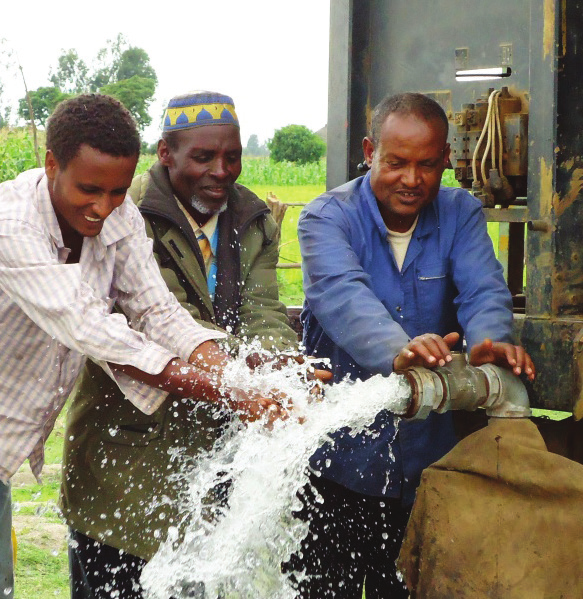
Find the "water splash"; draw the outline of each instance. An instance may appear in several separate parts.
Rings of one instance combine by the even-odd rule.
[[[233,422],[211,452],[201,456],[188,474],[188,492],[183,498],[183,520],[180,526],[170,528],[167,539],[144,569],[142,581],[147,599],[187,598],[226,599],[291,599],[297,596],[280,567],[299,546],[307,531],[307,525],[294,517],[291,512],[300,508],[296,493],[307,483],[306,468],[309,458],[320,445],[329,439],[329,433],[348,426],[355,435],[372,422],[383,408],[402,414],[410,398],[410,388],[401,376],[374,377],[365,382],[344,382],[327,388],[324,402],[313,401],[306,376],[309,363],[301,366],[290,360],[281,370],[263,367],[250,374],[243,361],[238,359],[225,375],[226,383],[244,388],[279,389],[287,394],[294,406],[294,413],[303,416],[303,424],[296,418],[277,422],[270,431],[260,422],[243,425]]]

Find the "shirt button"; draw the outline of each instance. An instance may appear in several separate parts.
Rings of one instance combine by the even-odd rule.
[[[402,310],[401,306],[397,306],[396,309],[397,312],[401,312]]]

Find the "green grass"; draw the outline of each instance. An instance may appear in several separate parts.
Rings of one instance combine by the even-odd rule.
[[[21,540],[18,545],[17,565],[15,571],[15,599],[29,599],[35,597],[46,599],[52,598],[59,599],[66,599],[70,596],[69,589],[68,566],[67,552],[63,550],[49,550],[43,547],[38,547],[36,543],[29,540]]]
[[[540,409],[532,408],[532,417],[541,417],[557,421],[563,420],[572,416],[572,412],[558,411],[544,409]]]
[[[23,474],[29,477],[30,466],[26,462],[21,468],[13,481],[12,491],[13,509],[13,521],[17,534],[17,562],[15,570],[15,599],[27,599],[32,597],[66,599],[69,595],[68,564],[65,537],[65,526],[57,506],[60,486],[60,469],[55,466],[61,464],[64,433],[65,411],[64,409],[46,443],[46,462],[48,466],[43,473],[43,484],[19,484],[18,475]]]
[[[264,200],[269,192],[273,193],[281,200],[287,203],[307,203],[325,191],[325,184],[313,185],[284,186],[250,184],[248,187]],[[280,249],[280,263],[299,263],[301,258],[297,234],[297,222],[302,206],[288,206],[282,225]],[[303,303],[304,296],[302,284],[301,269],[279,269],[277,274],[280,291],[280,299],[288,306],[297,306]]]
[[[141,154],[139,158],[135,173],[136,175],[141,174],[150,168],[157,160],[157,156],[150,154]]]
[[[273,186],[289,188],[289,187],[310,185],[319,186],[324,186],[326,181],[326,163],[325,158],[316,163],[311,163],[302,165],[288,162],[275,163],[268,158],[256,158],[242,157],[242,172],[237,182],[247,187],[260,186],[272,187]],[[157,159],[157,155],[141,154],[135,174],[140,174],[149,168]]]
[[[12,489],[12,499],[14,504],[27,503],[33,503],[37,505],[31,506],[21,507],[18,512],[20,515],[25,514],[33,514],[38,513],[41,506],[48,503],[56,504],[58,498],[60,482],[51,481],[41,484],[34,484]],[[58,516],[55,516],[58,522]]]

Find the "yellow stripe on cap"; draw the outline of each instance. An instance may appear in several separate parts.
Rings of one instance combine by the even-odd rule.
[[[200,92],[176,97],[171,100],[165,112],[162,130],[167,131],[206,125],[225,124],[232,124],[239,126],[238,119],[232,99],[228,96],[211,92]]]

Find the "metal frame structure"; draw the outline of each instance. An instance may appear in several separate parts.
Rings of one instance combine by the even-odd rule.
[[[503,84],[522,96],[529,106],[527,196],[523,206],[484,209],[488,220],[501,223],[501,239],[506,242],[499,253],[513,296],[525,295],[523,314],[515,314],[516,334],[536,362],[539,375],[529,391],[533,406],[574,412],[583,417],[583,215],[583,52],[583,2],[576,0],[492,0],[487,3],[476,0],[332,0],[331,5],[327,188],[331,188],[359,175],[357,166],[363,159],[361,140],[366,134],[371,108],[387,94],[413,90],[434,95],[452,118],[458,107]],[[456,70],[508,66],[513,75],[502,81],[456,82]],[[522,290],[523,264],[526,268],[526,288]]]

